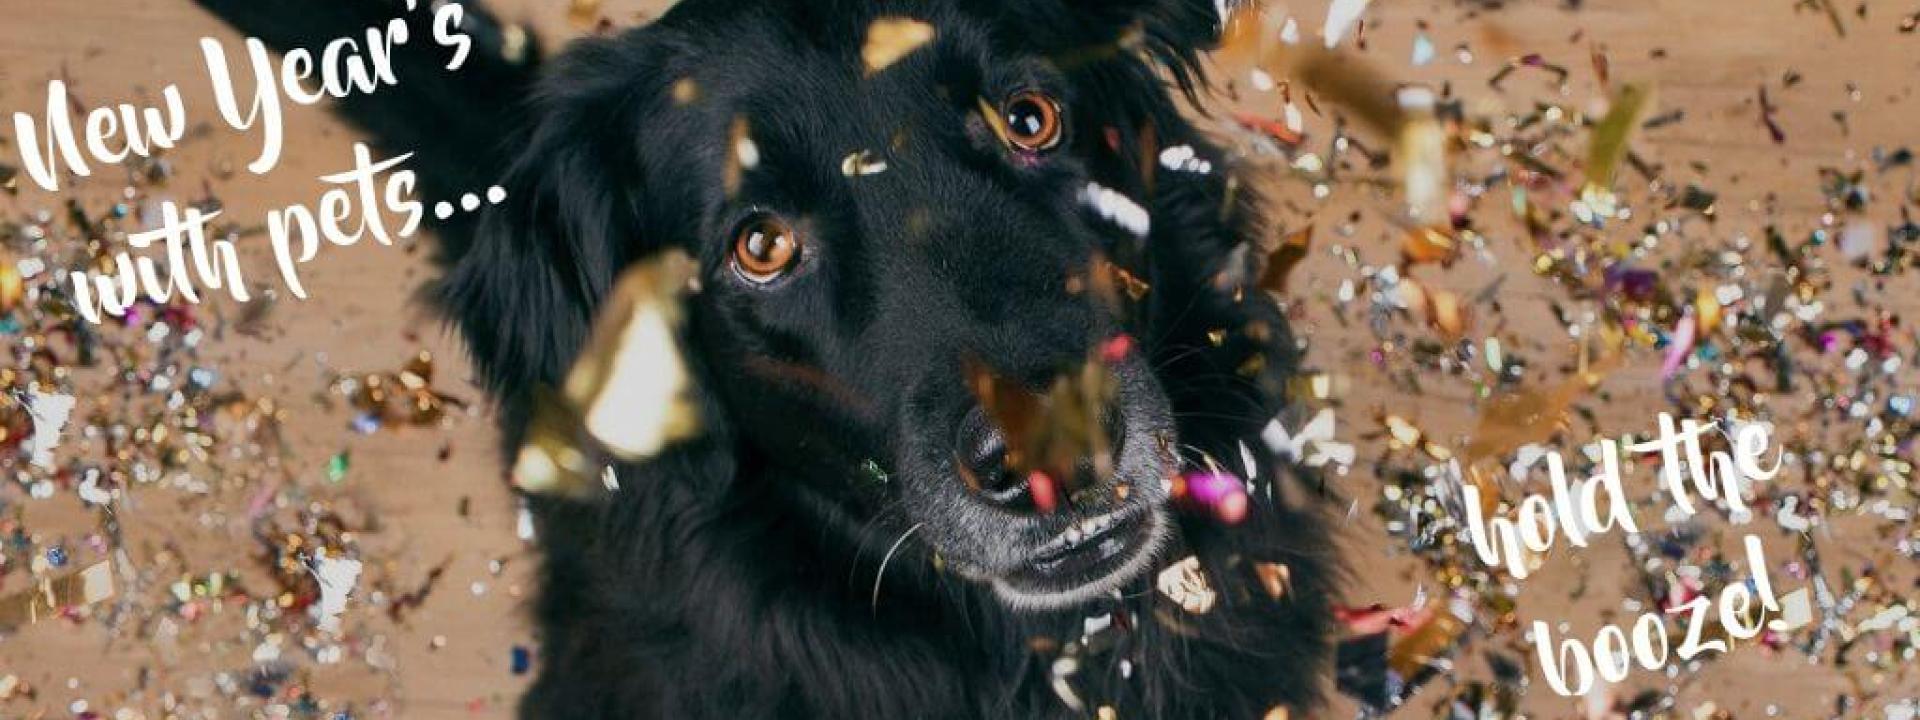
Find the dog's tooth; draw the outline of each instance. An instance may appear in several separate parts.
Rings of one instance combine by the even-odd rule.
[[[1117,522],[1116,517],[1110,514],[1099,517],[1096,522],[1098,531],[1103,532],[1113,527]]]

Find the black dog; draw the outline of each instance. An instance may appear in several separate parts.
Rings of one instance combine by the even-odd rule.
[[[505,205],[442,225],[450,268],[436,299],[461,330],[498,404],[509,448],[523,435],[535,388],[556,385],[581,347],[597,305],[623,267],[675,246],[699,259],[702,291],[690,300],[687,338],[703,402],[704,435],[644,464],[618,467],[621,489],[603,504],[534,499],[546,561],[538,613],[544,667],[521,707],[523,717],[1061,717],[1261,717],[1277,706],[1311,714],[1330,675],[1331,596],[1338,571],[1308,490],[1256,447],[1295,360],[1284,320],[1262,292],[1234,281],[1258,269],[1254,201],[1230,179],[1225,157],[1183,116],[1178,99],[1205,86],[1199,55],[1219,41],[1223,9],[1210,0],[688,0],[645,28],[580,42],[541,67],[481,11],[468,12],[479,56],[452,76],[428,48],[402,48],[402,86],[343,106],[393,152],[415,152],[429,202],[497,181],[511,192]],[[1038,387],[1105,345],[1119,386],[1108,415],[1114,472],[1049,513],[1003,461],[1003,440],[962,381],[968,361]],[[281,46],[314,45],[405,10],[380,2],[202,1],[242,30]],[[1215,459],[1241,472],[1252,461],[1250,514],[1230,525],[1170,501],[1178,468]],[[885,17],[929,24],[935,39],[876,72],[862,64],[870,26]],[[1124,271],[1120,303],[1088,287]],[[1185,572],[1184,606],[1160,587]]]

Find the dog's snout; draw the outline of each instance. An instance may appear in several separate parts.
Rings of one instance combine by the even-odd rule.
[[[1121,398],[1116,397],[1085,418],[1084,435],[1075,441],[1054,435],[1037,447],[1019,447],[1025,443],[1009,438],[1006,431],[981,406],[972,407],[961,420],[956,433],[953,456],[962,482],[982,499],[1009,510],[1050,512],[1063,494],[1069,499],[1085,490],[1103,494],[1114,485],[1114,466],[1127,443],[1128,430]],[[1046,488],[1034,488],[1034,474],[1045,475]],[[1033,457],[1018,457],[1021,452],[1037,455]],[[1041,492],[1049,497],[1034,496]]]

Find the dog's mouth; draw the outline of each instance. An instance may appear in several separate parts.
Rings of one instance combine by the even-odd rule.
[[[1133,507],[1073,521],[1066,529],[1030,551],[1025,565],[992,578],[991,582],[997,594],[1010,605],[1021,608],[1050,609],[1075,605],[1102,596],[1135,579],[1145,569],[1164,540],[1168,521],[1163,507]]]

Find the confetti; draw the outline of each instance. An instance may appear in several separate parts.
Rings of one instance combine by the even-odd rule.
[[[936,31],[932,25],[923,21],[899,17],[886,17],[872,22],[868,28],[861,54],[866,74],[870,76],[887,68],[935,39]]]
[[[1401,111],[1401,119],[1394,158],[1398,165],[1409,218],[1417,225],[1430,227],[1448,223],[1447,204],[1450,181],[1447,167],[1446,134],[1434,113],[1437,99],[1431,89],[1419,86],[1402,87],[1397,96]]]
[[[31,454],[30,462],[40,468],[50,470],[54,468],[53,450],[59,446],[62,434],[77,400],[69,395],[43,393],[34,391],[22,398],[33,421],[33,436],[28,442]]]
[[[587,344],[566,377],[560,397],[547,396],[540,407],[512,468],[516,485],[527,492],[589,497],[606,488],[601,479],[605,456],[624,461],[642,460],[697,434],[701,426],[691,379],[682,354],[678,334],[683,312],[678,298],[689,289],[695,270],[691,257],[672,249],[623,273],[597,317]]]
[[[1621,87],[1612,99],[1608,112],[1594,128],[1589,143],[1586,164],[1586,183],[1582,190],[1583,195],[1604,195],[1610,198],[1620,162],[1626,157],[1631,136],[1653,104],[1653,91],[1650,86],[1630,84]]]
[[[888,164],[870,151],[862,150],[850,154],[842,160],[841,171],[843,176],[851,178],[878,174],[884,172],[888,169]]]
[[[1335,416],[1332,408],[1322,408],[1296,433],[1289,433],[1277,418],[1268,422],[1261,435],[1262,440],[1270,451],[1283,460],[1302,463],[1309,467],[1322,467],[1330,464],[1342,469],[1349,467],[1354,462],[1356,449],[1352,444],[1337,441],[1335,435]]]
[[[102,561],[77,572],[55,579],[41,579],[36,586],[0,597],[0,628],[15,628],[36,623],[40,620],[56,616],[67,608],[91,606],[114,596],[116,587],[110,563]]]
[[[1326,19],[1323,26],[1322,35],[1327,49],[1334,49],[1355,25],[1359,23],[1362,15],[1370,4],[1370,0],[1332,0],[1329,5]]]
[[[1311,223],[1302,229],[1285,234],[1278,245],[1267,255],[1265,267],[1260,278],[1259,285],[1270,292],[1285,294],[1288,279],[1294,270],[1308,254],[1314,229]]]
[[[314,556],[311,571],[319,585],[320,600],[309,608],[320,630],[338,636],[341,630],[340,617],[364,567],[359,560],[331,555],[323,549]]]
[[[1197,557],[1189,556],[1160,571],[1155,582],[1156,589],[1180,608],[1189,614],[1200,615],[1210,612],[1218,601],[1218,597],[1208,580]]]
[[[1062,497],[1113,475],[1113,463],[1107,429],[1101,420],[1117,393],[1117,381],[1110,370],[1111,361],[1102,359],[1100,348],[1079,369],[1058,376],[1043,394],[1030,391],[1023,383],[1007,380],[975,360],[965,363],[966,384],[989,419],[1003,431],[1007,445],[1006,464],[1009,471],[1028,478],[1029,491],[1043,511],[1051,511]],[[1090,471],[1080,470],[1081,460],[1089,461]]]
[[[1247,516],[1250,502],[1242,480],[1230,473],[1220,470],[1190,471],[1183,476],[1184,496],[1195,505],[1205,510],[1221,523],[1231,525],[1241,522]]]

